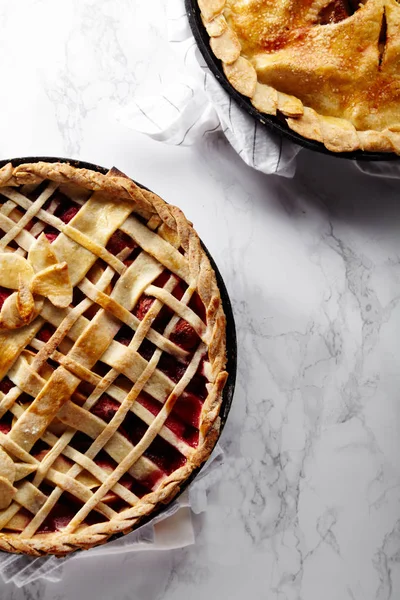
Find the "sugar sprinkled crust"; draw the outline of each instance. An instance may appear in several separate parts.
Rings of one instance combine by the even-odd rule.
[[[203,21],[210,36],[210,45],[216,56],[222,61],[225,75],[234,88],[248,97],[257,109],[267,114],[283,116],[291,129],[303,136],[321,142],[332,152],[349,152],[357,150],[391,152],[400,153],[400,4],[395,0],[365,0],[361,2],[350,2],[342,0],[321,0],[292,2],[292,0],[198,0]]]
[[[194,229],[181,211],[147,190],[142,189],[115,169],[106,175],[60,163],[40,162],[13,167],[11,163],[0,169],[0,417],[0,550],[38,556],[51,553],[60,555],[106,542],[112,534],[129,532],[137,523],[178,492],[180,485],[209,455],[218,435],[221,398],[226,378],[225,319],[215,275]],[[79,502],[75,512],[56,531],[42,528],[64,494]],[[155,439],[167,445],[181,461],[163,470],[155,453],[148,453]],[[141,436],[133,440],[126,428],[126,418],[139,419]],[[92,441],[87,450],[73,444],[77,431]],[[59,217],[62,203],[56,199],[59,192],[72,203]],[[126,477],[146,488],[143,494],[126,484]],[[197,380],[204,382],[204,402],[197,397]],[[200,406],[197,424],[186,406]],[[162,328],[155,326],[163,310],[169,314]],[[96,461],[105,452],[114,466]],[[120,331],[130,330],[131,339],[123,339]],[[148,354],[139,353],[146,342]],[[11,415],[8,425],[1,420]],[[96,369],[101,362],[106,371]]]

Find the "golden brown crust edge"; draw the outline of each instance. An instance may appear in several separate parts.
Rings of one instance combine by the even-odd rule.
[[[340,118],[321,115],[312,108],[304,106],[300,99],[281,92],[270,86],[259,82],[255,68],[248,60],[241,55],[241,45],[236,33],[228,24],[223,14],[227,0],[198,0],[202,18],[205,27],[210,37],[210,45],[214,54],[222,63],[223,70],[230,84],[241,94],[248,97],[255,108],[262,113],[274,116],[278,114],[282,115],[289,128],[303,137],[322,143],[329,151],[337,153],[344,152],[353,152],[359,150],[371,152],[395,153],[400,155],[400,133],[397,127],[387,128],[382,131],[368,130],[361,131],[356,129],[349,120]]]
[[[147,495],[124,514],[130,518],[117,519],[87,527],[81,532],[64,534],[60,532],[45,535],[37,534],[29,539],[21,538],[17,535],[0,533],[0,550],[11,553],[21,553],[37,557],[51,554],[59,556],[64,556],[77,550],[85,550],[104,543],[116,534],[126,534],[133,530],[142,518],[152,513],[158,506],[169,502],[180,491],[180,485],[186,481],[193,471],[206,461],[214,447],[218,437],[220,425],[219,413],[222,400],[222,392],[229,373],[225,372],[226,362],[226,320],[214,271],[202,247],[198,234],[179,208],[168,204],[155,194],[139,187],[131,180],[123,176],[114,176],[114,169],[107,176],[94,171],[72,167],[67,163],[54,163],[38,162],[23,164],[14,168],[10,162],[0,170],[0,187],[22,185],[28,183],[34,183],[46,179],[60,183],[74,183],[89,190],[106,192],[136,203],[139,211],[149,216],[157,216],[171,229],[178,234],[181,245],[187,253],[190,271],[198,279],[197,291],[207,310],[207,319],[212,325],[212,332],[209,347],[209,358],[215,381],[204,403],[200,419],[200,436],[197,450],[183,467],[174,472],[164,480],[158,490]]]

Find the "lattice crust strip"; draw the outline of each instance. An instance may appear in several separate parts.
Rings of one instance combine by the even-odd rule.
[[[226,380],[225,317],[215,276],[194,229],[180,210],[135,184],[114,168],[106,176],[86,169],[75,169],[66,163],[35,163],[14,167],[11,163],[0,169],[0,549],[40,556],[47,553],[61,554],[103,543],[113,534],[130,531],[142,517],[150,514],[160,503],[169,501],[177,492],[181,483],[208,457],[218,435],[221,394]]]

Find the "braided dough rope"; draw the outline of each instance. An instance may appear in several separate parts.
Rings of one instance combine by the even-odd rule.
[[[226,378],[225,319],[215,275],[192,226],[178,208],[165,204],[158,196],[139,187],[115,169],[106,176],[84,169],[76,169],[64,163],[38,163],[16,166],[9,164],[0,170],[1,194],[10,200],[0,206],[0,227],[9,241],[16,240],[22,251],[35,256],[34,247],[40,242],[24,229],[27,219],[16,221],[9,218],[16,206],[40,220],[30,230],[40,232],[46,224],[62,232],[51,247],[58,260],[67,261],[71,283],[86,295],[73,309],[56,306],[45,299],[39,316],[26,326],[12,332],[0,332],[0,382],[6,373],[15,386],[7,394],[0,393],[0,419],[8,410],[14,414],[15,422],[9,434],[0,433],[0,451],[14,459],[12,469],[7,458],[0,475],[14,500],[0,512],[0,530],[16,517],[21,506],[34,507],[34,517],[20,534],[0,532],[0,549],[10,552],[20,552],[36,556],[52,553],[59,555],[105,542],[114,533],[126,533],[161,503],[169,501],[179,490],[180,484],[208,457],[218,436],[221,397]],[[207,350],[207,395],[200,416],[198,447],[190,447],[163,424],[196,371]],[[142,453],[158,434],[174,446],[187,458],[185,465],[168,475],[163,474],[152,491],[141,499],[117,482],[126,471],[139,480],[158,469]],[[189,354],[168,339],[180,317],[187,320],[200,337],[201,341],[181,379],[175,384],[156,367],[163,351],[185,360]],[[45,212],[39,199],[32,202],[15,187],[28,191],[41,184],[46,179],[54,192],[60,185],[75,191],[74,200],[81,204],[81,209],[67,225],[52,214],[51,207]],[[83,506],[64,530],[40,535],[37,530],[65,489],[81,499]],[[115,256],[105,249],[106,239],[118,229],[133,238],[143,250],[130,266],[124,264],[122,255]],[[149,426],[136,447],[117,431],[128,410],[137,415]],[[105,391],[121,405],[110,422],[106,423],[89,411]],[[173,277],[161,288],[151,285],[164,268],[168,268],[189,285],[180,301],[170,294],[176,282]],[[165,303],[176,313],[162,334],[152,329],[152,323]],[[155,298],[152,306],[140,322],[130,311],[143,292]],[[135,400],[143,389],[164,405],[156,417]],[[103,447],[119,466],[109,475],[92,460]],[[95,388],[82,407],[71,401],[71,395],[82,380]],[[85,455],[68,444],[78,429],[94,440]],[[110,489],[131,506],[119,513],[101,501]],[[134,336],[127,347],[112,339],[123,323],[134,328]],[[188,305],[195,290],[206,308],[206,326]],[[40,462],[28,452],[39,438],[52,448]],[[145,336],[157,347],[149,362],[136,352]],[[92,281],[85,276],[99,257],[107,264],[98,281]],[[57,329],[47,343],[34,337],[46,321]],[[86,526],[83,521],[94,507],[109,520]],[[121,374],[134,383],[128,395],[118,387],[116,379]],[[92,371],[93,364],[100,359],[111,368],[103,377]],[[27,409],[16,402],[23,391],[35,399]],[[53,492],[48,496],[38,489],[44,478],[53,484]],[[84,315],[93,304],[101,308],[90,322]],[[76,464],[68,471],[60,467],[62,455]],[[60,366],[45,376],[49,358]],[[93,480],[101,482],[96,492],[84,485]],[[93,194],[80,202],[78,188]],[[107,291],[116,272],[120,277],[112,291]],[[95,227],[104,214],[105,239],[101,229]],[[135,213],[147,221],[147,227],[133,217]],[[33,482],[21,479],[34,472]],[[38,352],[24,350],[28,344]]]
[[[306,138],[315,140],[324,144],[327,149],[333,152],[352,152],[356,150],[400,153],[400,122],[396,122],[379,130],[365,130],[357,129],[350,120],[321,114],[309,106],[305,106],[301,100],[295,96],[280,92],[274,86],[261,82],[257,72],[266,68],[268,73],[272,73],[279,66],[274,63],[274,53],[254,58],[252,62],[243,55],[241,43],[236,32],[228,23],[225,17],[230,11],[228,0],[198,0],[204,25],[210,37],[210,46],[216,57],[221,60],[224,72],[231,85],[241,94],[248,97],[253,105],[258,111],[271,115],[282,115],[290,129]],[[400,7],[396,0],[368,0],[355,14],[347,19],[348,23],[325,25],[326,31],[330,28],[334,36],[334,28],[341,25],[345,40],[354,37],[354,27],[363,21],[366,29],[376,28],[376,65],[378,69],[378,60],[388,65],[388,71],[395,70],[398,63],[398,51],[400,43]],[[385,16],[391,27],[391,47],[386,46],[385,51],[378,49],[380,29],[384,26],[380,23]],[[321,10],[330,4],[330,0],[316,0],[306,16],[305,20],[311,23],[315,21]],[[356,58],[352,57],[353,65],[357,64]],[[285,70],[279,77],[285,79]],[[379,50],[382,58],[377,58]],[[396,86],[395,80],[391,87]]]

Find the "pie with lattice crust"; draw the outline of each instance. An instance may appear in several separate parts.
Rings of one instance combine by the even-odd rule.
[[[10,162],[0,170],[0,550],[38,555],[66,553],[104,543],[111,535],[130,531],[139,521],[175,495],[180,485],[208,457],[218,435],[221,397],[226,377],[225,318],[215,274],[193,228],[180,210],[139,186],[114,168],[106,175],[62,163],[41,162],[14,167]]]
[[[222,62],[226,76],[235,89],[249,98],[256,109],[270,115],[276,115],[285,120],[290,128],[304,137],[322,142],[330,151],[347,152],[357,150],[393,152],[400,153],[400,5],[394,0],[198,0],[204,24],[211,38],[210,43],[214,53]]]

